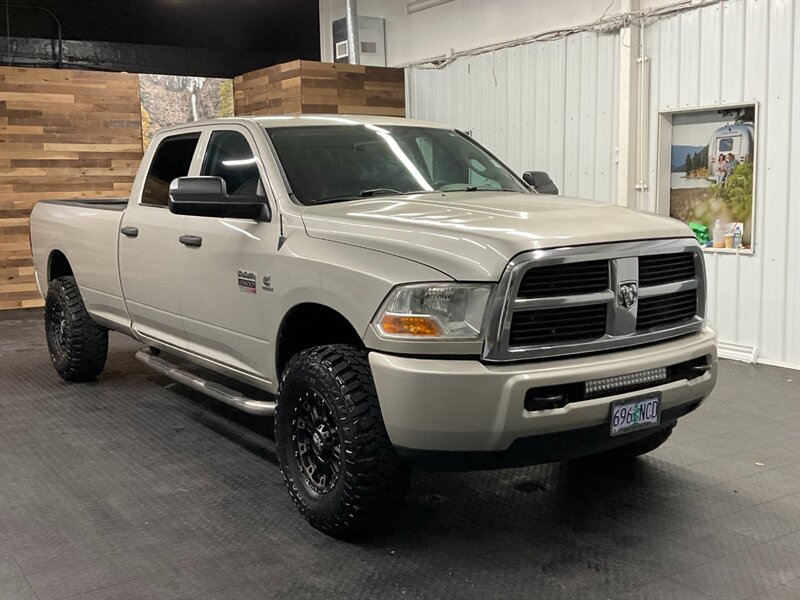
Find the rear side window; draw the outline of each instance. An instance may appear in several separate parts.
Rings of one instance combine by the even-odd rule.
[[[178,177],[183,177],[188,175],[193,155],[200,137],[200,133],[194,133],[170,137],[163,140],[156,151],[144,184],[141,202],[143,204],[158,206],[168,206],[169,186],[172,180]]]
[[[246,138],[240,132],[224,130],[213,132],[209,141],[201,175],[221,177],[225,181],[227,192],[229,196],[255,195],[259,189],[260,177],[256,158]]]

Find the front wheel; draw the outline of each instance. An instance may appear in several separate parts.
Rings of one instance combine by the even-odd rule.
[[[275,418],[275,434],[280,468],[291,497],[300,511],[310,524],[324,533],[337,537],[346,537],[360,532],[402,497],[407,485],[408,473],[399,460],[385,430],[366,353],[352,346],[332,345],[306,350],[292,357],[283,374]]]
[[[50,356],[55,369],[64,380],[72,382],[81,382],[93,379],[102,371],[107,358],[108,330],[94,322],[85,307],[77,284],[73,276],[56,278],[50,282],[45,303],[45,331]]]

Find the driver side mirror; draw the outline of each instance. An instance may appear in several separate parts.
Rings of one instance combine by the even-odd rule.
[[[536,191],[541,194],[547,194],[558,195],[559,192],[557,187],[547,173],[542,171],[527,171],[522,174],[522,179]]]
[[[196,177],[180,177],[173,180],[170,185],[169,194],[169,211],[175,214],[227,218],[241,218],[267,221],[271,220],[271,211],[261,183],[254,194],[242,194],[228,195],[226,183],[223,178],[216,176],[198,176]]]

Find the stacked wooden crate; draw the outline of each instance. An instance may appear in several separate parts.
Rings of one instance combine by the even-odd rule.
[[[242,74],[234,79],[234,93],[235,115],[268,115],[313,113],[405,116],[405,104],[404,73],[402,69],[298,60]]]
[[[129,192],[142,154],[141,123],[137,75],[52,69],[0,67],[0,309],[42,306],[34,281],[28,235],[29,213],[39,199],[126,196]]]
[[[0,310],[43,305],[35,286],[28,232],[30,211],[37,200],[55,198],[115,197],[129,194],[142,154],[142,138],[138,75],[132,74],[33,68],[0,67]],[[404,116],[404,71],[397,69],[298,60],[241,75],[234,79],[235,113],[240,115],[323,113]]]
[[[41,306],[42,301],[36,290],[28,236],[28,218],[35,202],[45,198],[74,198],[123,196],[129,193],[142,153],[141,115],[139,109],[139,83],[136,75],[55,69],[33,69],[0,67],[0,309]]]

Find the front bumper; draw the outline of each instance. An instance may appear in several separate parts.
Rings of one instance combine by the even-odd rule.
[[[498,365],[482,363],[476,360],[418,359],[371,352],[369,358],[383,417],[390,440],[401,452],[418,451],[453,452],[498,452],[508,450],[515,441],[540,436],[608,426],[611,402],[652,392],[661,392],[662,426],[692,409],[710,393],[716,381],[716,338],[713,331],[707,328],[697,333],[654,345],[607,353],[531,363]],[[684,379],[640,390],[571,403],[561,408],[528,412],[524,406],[525,393],[532,388],[567,384],[632,373],[683,362],[704,356],[711,356],[711,370],[690,380]]]

